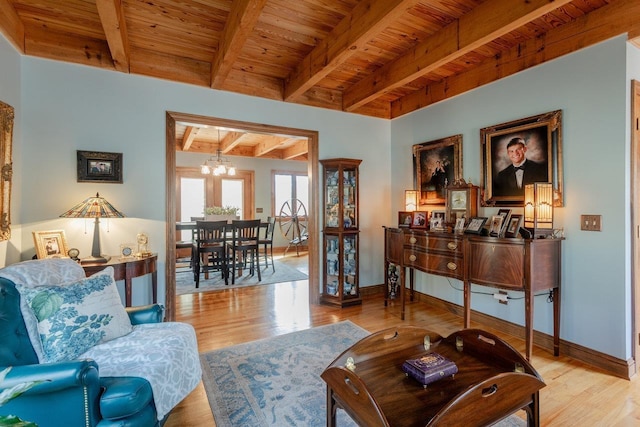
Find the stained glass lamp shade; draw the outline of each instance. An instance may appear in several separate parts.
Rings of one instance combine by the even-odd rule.
[[[95,197],[89,197],[82,202],[76,205],[64,213],[59,217],[68,218],[95,218],[94,227],[94,233],[91,257],[81,259],[83,263],[107,263],[110,257],[101,255],[100,243],[99,222],[99,218],[122,218],[125,216],[106,200],[97,193]]]

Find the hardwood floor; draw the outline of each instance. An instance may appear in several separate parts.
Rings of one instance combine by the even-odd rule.
[[[241,343],[349,319],[360,326],[372,332],[403,324],[424,327],[445,336],[461,328],[463,320],[457,315],[416,302],[407,304],[406,320],[401,322],[399,306],[392,304],[385,309],[382,295],[364,298],[362,305],[342,309],[320,305],[308,306],[308,282],[303,281],[178,296],[177,301],[177,320],[192,324],[196,330],[200,353]],[[640,426],[640,382],[635,378],[630,381],[617,378],[567,357],[555,357],[547,351],[534,346],[532,363],[548,385],[541,390],[541,426]],[[170,415],[165,426],[170,427],[199,426],[215,426],[203,386],[201,383]],[[473,322],[471,327],[485,329],[503,338],[518,350],[524,352],[524,341]],[[304,257],[288,256],[286,262],[304,264]]]

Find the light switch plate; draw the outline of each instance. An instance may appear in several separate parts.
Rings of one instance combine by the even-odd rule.
[[[602,223],[602,215],[581,215],[580,222],[581,220],[581,230],[588,231],[601,231]]]

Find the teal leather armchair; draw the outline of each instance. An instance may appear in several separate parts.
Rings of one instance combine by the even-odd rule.
[[[20,296],[12,281],[0,277],[0,370],[11,365],[11,370],[0,387],[0,391],[23,382],[43,381],[25,393],[0,407],[0,415],[15,415],[24,420],[34,422],[40,427],[99,426],[157,426],[162,423],[158,420],[151,385],[146,379],[138,377],[100,377],[98,364],[92,360],[80,360],[40,364],[29,338],[20,308]],[[162,306],[155,305],[127,309],[132,325],[162,322],[163,312]]]

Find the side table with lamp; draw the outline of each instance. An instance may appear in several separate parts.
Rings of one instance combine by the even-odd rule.
[[[90,257],[80,259],[81,264],[88,276],[102,270],[108,266],[114,267],[114,280],[124,280],[125,290],[125,304],[128,308],[132,303],[132,279],[151,273],[152,285],[152,294],[153,302],[157,303],[157,255],[148,251],[148,240],[145,234],[141,233],[137,236],[138,244],[138,253],[134,256],[113,257],[101,253],[99,222],[99,218],[124,218],[123,214],[97,193],[95,197],[89,197],[59,216],[65,218],[95,218],[92,251]]]

